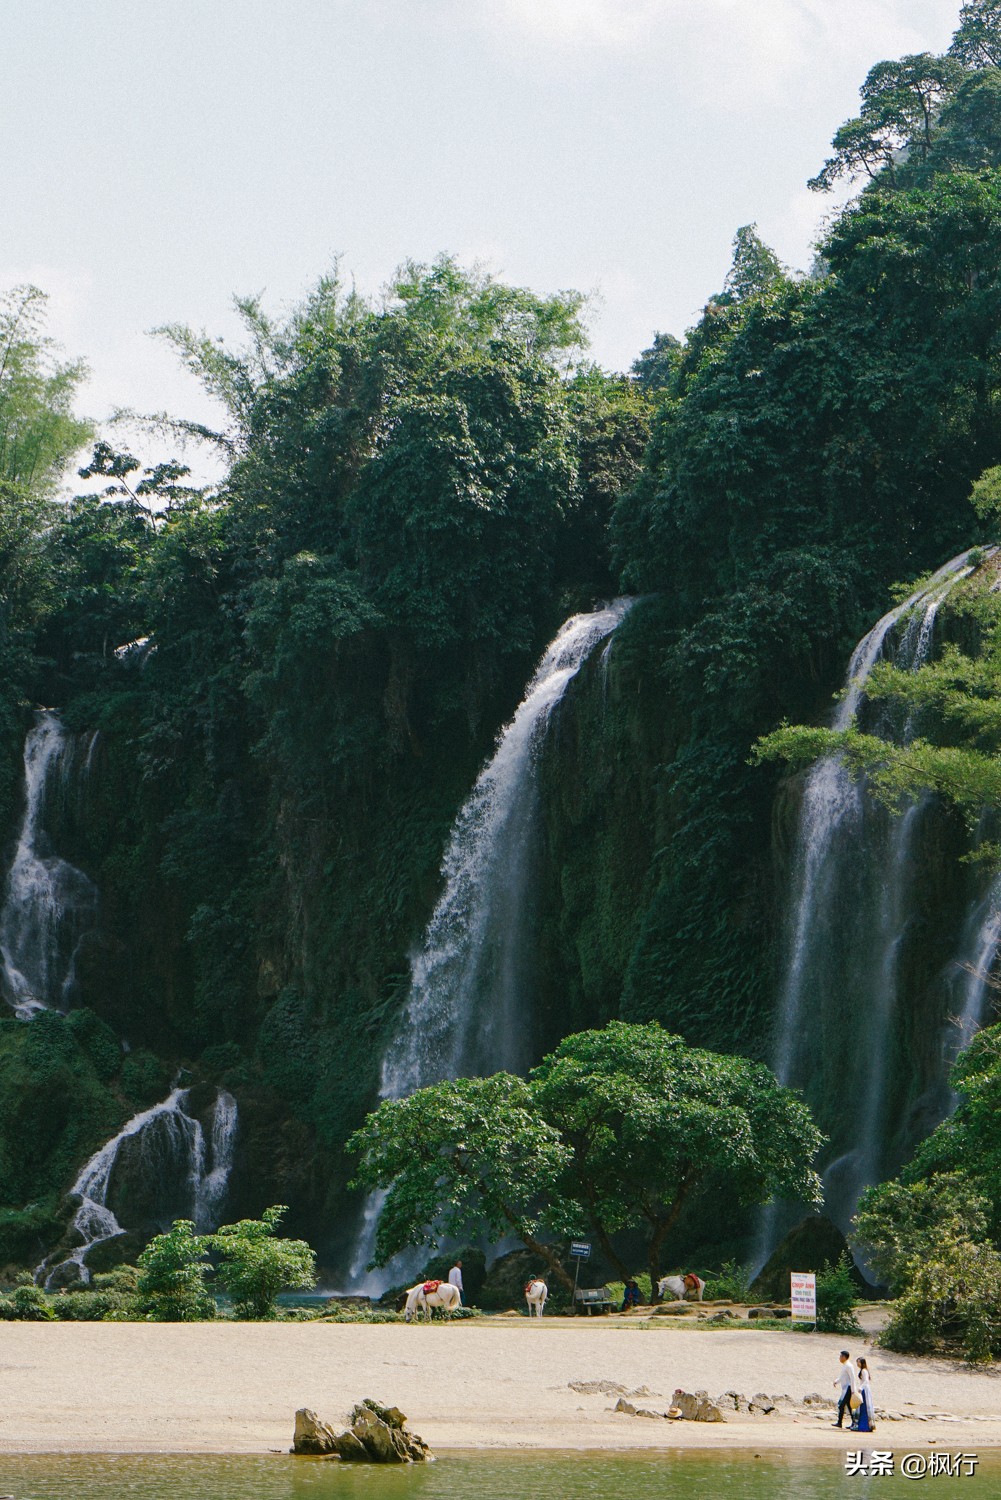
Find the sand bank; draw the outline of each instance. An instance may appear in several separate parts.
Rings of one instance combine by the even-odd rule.
[[[0,1452],[190,1452],[257,1453],[289,1447],[295,1408],[307,1405],[334,1423],[363,1395],[398,1404],[433,1448],[652,1448],[669,1446],[846,1448],[854,1440],[830,1426],[831,1412],[787,1411],[761,1418],[732,1414],[725,1425],[658,1421],[613,1412],[616,1394],[575,1392],[569,1383],[606,1381],[652,1393],[634,1398],[635,1405],[665,1409],[675,1388],[787,1395],[798,1401],[809,1392],[833,1395],[840,1346],[870,1356],[877,1405],[907,1414],[906,1421],[880,1423],[879,1445],[898,1449],[936,1445],[973,1451],[1001,1446],[1001,1365],[976,1372],[939,1360],[921,1360],[869,1350],[859,1339],[762,1331],[733,1332],[553,1318],[534,1325],[523,1319],[422,1326],[309,1324],[0,1324]]]

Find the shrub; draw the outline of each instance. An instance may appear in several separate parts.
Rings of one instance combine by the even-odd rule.
[[[833,1266],[828,1264],[816,1277],[817,1329],[823,1332],[857,1334],[863,1332],[854,1311],[858,1301],[857,1289],[853,1275],[851,1259],[846,1251]]]
[[[274,1233],[287,1209],[281,1204],[267,1208],[260,1220],[246,1220],[224,1226],[205,1240],[223,1258],[217,1270],[217,1279],[232,1298],[237,1317],[243,1319],[270,1319],[276,1316],[276,1300],[279,1293],[287,1288],[313,1287],[316,1278],[315,1255],[305,1241],[276,1238]]]
[[[961,1353],[969,1363],[984,1363],[1001,1354],[1001,1257],[992,1246],[959,1237],[942,1241],[934,1252],[912,1265],[906,1289],[893,1305],[891,1319],[878,1339],[881,1346],[900,1352],[925,1353],[936,1351]]]
[[[50,1300],[42,1289],[34,1284],[30,1274],[26,1272],[19,1277],[19,1284],[9,1293],[0,1299],[0,1318],[9,1321],[51,1321],[55,1316]]]
[[[135,1295],[120,1292],[92,1290],[87,1288],[80,1291],[61,1293],[51,1299],[52,1315],[62,1321],[103,1321],[113,1314],[126,1320],[138,1316]]]
[[[154,1321],[194,1321],[215,1316],[215,1305],[205,1286],[205,1278],[209,1269],[206,1259],[206,1238],[197,1234],[191,1221],[177,1220],[168,1233],[156,1236],[139,1257],[136,1305],[139,1312]]]
[[[751,1278],[749,1269],[740,1265],[734,1261],[726,1261],[721,1267],[720,1271],[707,1277],[704,1297],[710,1300],[731,1299],[739,1304],[751,1301],[750,1282]]]

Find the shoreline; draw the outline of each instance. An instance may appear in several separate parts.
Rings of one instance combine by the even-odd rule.
[[[433,1451],[594,1452],[757,1450],[827,1454],[865,1447],[983,1452],[1001,1449],[1001,1364],[974,1371],[941,1359],[893,1355],[839,1335],[614,1325],[558,1319],[537,1324],[518,1319],[433,1325],[261,1324],[5,1323],[0,1334],[0,1454],[155,1454],[247,1455],[288,1452],[297,1407],[308,1406],[334,1426],[365,1396],[399,1406]],[[877,1408],[901,1412],[902,1420],[881,1420],[872,1436],[833,1429],[834,1406],[802,1407],[804,1394],[832,1395],[840,1347],[871,1358]],[[769,1416],[729,1412],[725,1423],[676,1422],[613,1411],[620,1393],[639,1408],[664,1412],[676,1387],[707,1390],[713,1399],[728,1390],[780,1399]]]

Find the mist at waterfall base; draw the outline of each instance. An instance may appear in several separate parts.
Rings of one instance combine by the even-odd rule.
[[[839,755],[831,755],[813,765],[803,787],[786,909],[785,948],[772,1064],[780,1081],[802,1088],[832,1140],[822,1169],[826,1214],[846,1231],[862,1189],[897,1172],[915,1146],[953,1107],[946,1076],[954,1057],[984,1019],[989,973],[1001,942],[1001,878],[985,889],[974,874],[957,873],[956,859],[964,850],[954,821],[930,794],[890,812],[868,793],[864,778],[852,779]],[[865,686],[877,661],[891,661],[899,670],[916,671],[934,657],[940,608],[950,589],[972,572],[969,552],[954,558],[908,599],[882,617],[856,646],[832,726],[843,730],[856,718],[862,728],[906,745],[920,731],[915,716],[866,701]],[[754,1259],[759,1269],[776,1241],[804,1210],[771,1204],[761,1216]]]
[[[380,1099],[397,1099],[445,1078],[485,1076],[501,1070],[524,1074],[536,1059],[532,995],[532,874],[537,852],[538,803],[537,758],[554,710],[595,647],[613,633],[633,602],[622,597],[594,611],[569,617],[545,651],[510,722],[500,733],[494,754],[484,767],[452,827],[442,865],[443,890],[426,929],[420,949],[411,956],[408,997],[381,1067]],[[372,1193],[366,1202],[350,1269],[350,1289],[374,1294],[420,1271],[421,1255],[399,1257],[378,1273],[368,1273],[384,1193]]]

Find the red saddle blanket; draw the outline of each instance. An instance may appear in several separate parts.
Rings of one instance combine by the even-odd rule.
[[[440,1280],[429,1280],[424,1283],[422,1289],[425,1294],[429,1294],[435,1292],[440,1286],[442,1284]]]

